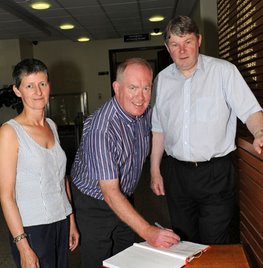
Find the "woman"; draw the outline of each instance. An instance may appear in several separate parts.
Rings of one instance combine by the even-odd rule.
[[[59,144],[59,140],[55,124],[51,119],[45,117],[45,107],[49,101],[50,88],[47,68],[43,62],[35,59],[26,59],[16,65],[13,72],[14,83],[13,88],[15,95],[22,99],[23,109],[19,115],[5,123],[0,129],[0,197],[3,213],[12,237],[11,242],[12,253],[17,267],[29,268],[34,267],[68,267],[68,248],[72,251],[78,246],[79,237],[70,203],[70,192],[68,182],[65,178],[66,156]]]

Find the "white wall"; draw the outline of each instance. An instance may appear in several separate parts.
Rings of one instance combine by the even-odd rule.
[[[110,73],[109,58],[109,49],[115,49],[158,46],[163,45],[162,37],[155,37],[148,41],[140,42],[124,43],[122,39],[113,39],[109,40],[93,41],[86,43],[80,43],[69,41],[63,41],[41,42],[36,46],[34,46],[34,57],[44,61],[47,65],[49,69],[53,93],[67,93],[88,91],[89,107],[89,112],[93,111],[111,97],[111,89],[110,74],[108,75],[98,76],[98,72],[105,71]],[[100,92],[101,99],[97,96]]]
[[[215,0],[200,0],[200,16],[202,19],[204,35],[203,39],[203,43],[205,54],[216,57],[218,57],[218,37],[217,16],[217,1]]]
[[[19,40],[0,40],[0,88],[1,88],[5,85],[10,85],[12,82],[12,74],[13,68],[20,60],[20,49]]]
[[[191,16],[199,26],[199,29],[202,35],[202,41],[201,50],[200,48],[201,53],[211,56],[218,57],[218,38],[217,15],[217,0],[198,0],[192,13]]]

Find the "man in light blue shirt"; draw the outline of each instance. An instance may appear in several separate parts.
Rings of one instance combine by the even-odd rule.
[[[156,195],[166,195],[173,229],[184,239],[210,244],[219,244],[229,242],[229,225],[233,216],[235,193],[234,171],[230,154],[236,148],[235,143],[237,117],[246,125],[255,138],[254,143],[255,150],[260,154],[263,143],[263,122],[262,109],[236,67],[227,61],[198,54],[202,38],[196,25],[189,17],[180,16],[170,21],[164,33],[166,47],[174,62],[158,74],[155,80],[156,100],[153,110],[152,123],[153,141],[151,159],[151,188]],[[164,150],[167,155],[162,178],[160,165]]]

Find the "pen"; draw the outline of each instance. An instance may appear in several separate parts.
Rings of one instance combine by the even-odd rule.
[[[164,227],[157,222],[153,223],[156,224],[154,225],[162,229],[166,229]]]
[[[157,222],[153,223],[156,224],[154,225],[160,228],[160,229],[164,229],[168,230],[170,229],[167,229],[161,225]],[[177,241],[181,243],[183,241],[179,240]]]

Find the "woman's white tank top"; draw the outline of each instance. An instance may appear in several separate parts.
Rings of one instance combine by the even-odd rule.
[[[9,120],[7,123],[15,129],[19,143],[19,147],[17,163],[16,185],[15,189],[16,193],[16,201],[22,218],[23,226],[31,226],[56,222],[65,218],[73,211],[67,197],[65,185],[66,156],[59,143],[59,139],[55,124],[52,120],[47,118],[47,121],[52,130],[55,139],[55,143],[53,147],[49,149],[43,147],[36,142],[23,128],[20,124],[13,119]]]

